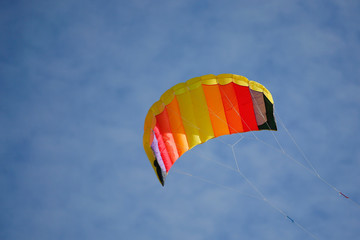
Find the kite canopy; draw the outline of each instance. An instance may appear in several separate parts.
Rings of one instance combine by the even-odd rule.
[[[266,130],[277,130],[273,112],[273,99],[271,93],[262,85],[254,81],[250,81],[245,77],[232,74],[221,74],[217,76],[213,75],[207,75],[191,79],[185,82],[179,83],[168,90],[161,96],[159,101],[155,102],[151,107],[145,119],[143,141],[145,151],[154,169],[161,184],[164,185],[165,179],[170,169],[176,160],[183,154],[195,146],[205,142],[210,139],[224,135],[251,131]]]

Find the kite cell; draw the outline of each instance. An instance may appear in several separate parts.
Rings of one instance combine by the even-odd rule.
[[[143,141],[144,148],[147,155],[161,184],[164,185],[166,176],[174,163],[182,154],[194,147],[209,140],[220,136],[251,131],[266,130],[277,130],[276,122],[274,118],[273,107],[274,102],[271,94],[264,86],[254,81],[250,81],[245,77],[232,74],[221,74],[217,76],[213,75],[207,75],[191,79],[185,82],[179,83],[168,90],[161,96],[159,101],[155,102],[151,107],[145,119]]]

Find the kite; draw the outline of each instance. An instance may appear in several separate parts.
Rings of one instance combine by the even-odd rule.
[[[145,118],[143,141],[144,149],[157,176],[161,184],[164,186],[166,177],[170,169],[177,159],[187,151],[200,144],[219,136],[261,130],[277,130],[274,114],[274,102],[271,94],[264,86],[257,82],[248,80],[246,77],[233,74],[221,74],[216,76],[211,74],[193,78],[185,82],[179,83],[168,90],[161,96],[159,100],[152,105]]]

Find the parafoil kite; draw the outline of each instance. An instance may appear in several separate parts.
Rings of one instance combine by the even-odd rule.
[[[277,130],[276,124],[273,112],[273,99],[271,93],[262,85],[254,81],[250,81],[245,77],[232,74],[221,74],[217,76],[213,75],[207,75],[191,79],[185,82],[180,83],[167,90],[160,98],[160,100],[154,103],[149,110],[145,119],[143,141],[144,148],[147,155],[161,184],[164,186],[166,176],[174,163],[181,155],[195,146],[205,142],[209,140],[223,135],[262,130]]]

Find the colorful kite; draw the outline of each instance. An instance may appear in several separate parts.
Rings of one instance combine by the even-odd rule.
[[[155,102],[150,109],[145,120],[143,142],[145,151],[162,185],[164,185],[165,179],[170,169],[176,160],[183,154],[190,149],[213,138],[230,134],[262,130],[277,130],[273,112],[273,99],[271,93],[262,85],[254,81],[250,81],[246,78],[242,76],[230,74],[222,74],[217,76],[213,75],[207,75],[191,79],[185,82],[177,84],[168,90],[161,96],[159,101]]]

